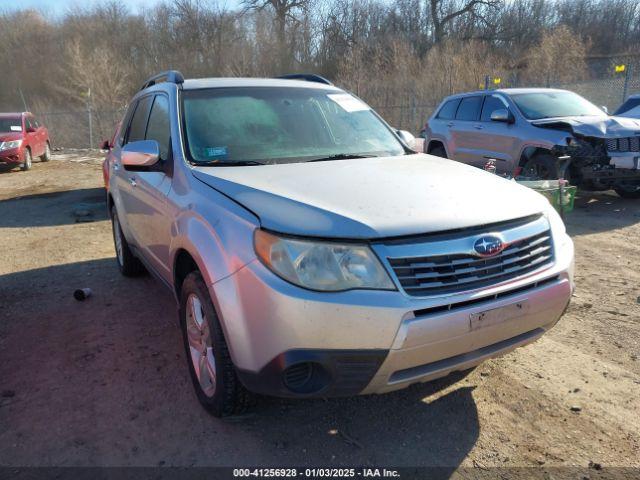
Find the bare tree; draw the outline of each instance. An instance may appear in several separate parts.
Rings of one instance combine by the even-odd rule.
[[[446,27],[450,24],[457,18],[465,15],[468,15],[486,22],[486,17],[483,10],[496,10],[501,4],[501,0],[465,0],[462,4],[456,1],[452,2],[447,2],[444,0],[429,0],[431,19],[433,30],[433,35],[434,43],[437,44],[443,40],[446,34]]]
[[[275,19],[275,26],[277,42],[279,50],[279,67],[282,72],[288,71],[291,67],[290,54],[290,48],[286,40],[287,21],[298,22],[296,15],[300,10],[308,8],[311,0],[243,0],[242,4],[244,5],[245,11],[254,10],[263,10],[270,7],[273,11]]]

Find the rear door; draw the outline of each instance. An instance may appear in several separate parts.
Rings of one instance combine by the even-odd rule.
[[[483,99],[483,95],[473,95],[462,98],[456,112],[455,119],[451,128],[451,135],[453,146],[452,158],[457,161],[468,164],[480,167],[484,166],[483,156],[481,152],[478,148],[478,144],[481,140],[482,132],[478,125]]]

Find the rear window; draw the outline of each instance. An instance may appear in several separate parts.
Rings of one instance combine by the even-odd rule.
[[[456,115],[456,120],[460,120],[471,121],[477,120],[479,116],[482,100],[482,96],[475,96],[471,97],[467,97],[462,99],[458,108]]]
[[[454,99],[446,102],[442,107],[438,113],[437,118],[445,120],[451,120],[455,118],[456,111],[460,102],[460,99]]]

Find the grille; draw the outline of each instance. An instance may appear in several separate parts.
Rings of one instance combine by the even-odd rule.
[[[640,137],[637,136],[635,137],[611,138],[606,140],[607,150],[611,152],[640,152]]]
[[[488,258],[479,258],[473,255],[464,254],[403,258],[387,258],[400,284],[407,294],[414,296],[425,296],[437,294],[455,293],[499,283],[529,273],[547,266],[553,261],[553,254],[550,230],[546,230],[535,235],[510,243],[508,247],[496,256]]]

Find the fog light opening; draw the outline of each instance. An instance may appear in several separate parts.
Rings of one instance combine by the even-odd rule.
[[[329,381],[329,376],[325,368],[320,364],[312,362],[305,362],[292,365],[283,371],[283,381],[286,387],[292,392],[302,394],[308,394],[317,393],[328,385]]]

